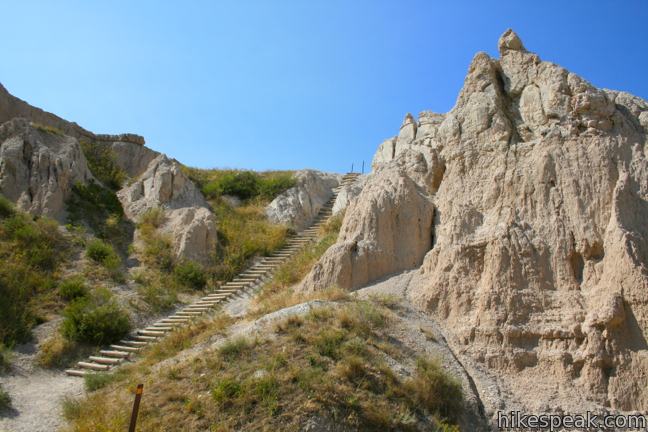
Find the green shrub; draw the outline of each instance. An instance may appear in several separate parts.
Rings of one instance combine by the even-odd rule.
[[[211,393],[214,400],[219,404],[223,404],[236,397],[241,393],[241,386],[239,382],[233,379],[229,378],[224,378],[217,381],[212,388]]]
[[[82,139],[80,143],[84,154],[88,162],[88,167],[94,176],[99,180],[107,187],[113,190],[119,190],[126,178],[126,173],[117,166],[115,154],[111,147],[105,144],[90,141]]]
[[[102,290],[89,297],[80,298],[72,302],[63,312],[64,318],[62,329],[63,335],[70,340],[100,345],[111,343],[123,338],[130,330],[131,326],[128,314],[113,300],[109,291]]]
[[[269,175],[260,178],[259,185],[259,192],[260,196],[269,201],[270,201],[291,187],[295,186],[296,182],[291,173],[285,173],[281,172],[273,175]]]
[[[207,282],[207,277],[202,267],[196,263],[189,261],[183,261],[175,266],[173,273],[176,280],[179,284],[192,289],[199,290],[204,288]]]
[[[102,373],[91,373],[84,376],[84,383],[86,391],[90,392],[95,391],[104,387],[110,383],[114,380],[114,376],[112,374]]]
[[[67,246],[55,223],[45,218],[34,221],[27,214],[15,212],[10,216],[0,220],[0,300],[0,343],[10,346],[29,340],[31,327],[38,321],[41,310],[46,310],[48,305],[47,299],[54,290],[55,286],[53,274],[64,259]],[[36,296],[41,301],[33,301]]]
[[[0,195],[0,218],[6,218],[12,216],[14,213],[14,208],[12,203],[7,199],[4,196]]]
[[[0,344],[0,375],[7,372],[11,369],[11,358],[12,354],[10,350],[1,343]]]
[[[83,278],[79,276],[75,276],[68,279],[60,283],[58,290],[59,294],[63,299],[68,300],[73,300],[88,295],[88,289]]]
[[[120,265],[120,260],[112,246],[99,239],[94,239],[87,244],[86,253],[89,258],[110,270],[116,270]]]
[[[68,222],[73,226],[86,226],[100,238],[109,241],[119,248],[125,250],[131,239],[134,228],[132,223],[125,218],[123,208],[114,192],[94,182],[86,184],[76,183],[72,189],[72,193],[66,203],[68,214]]]
[[[1,385],[0,386],[0,411],[3,411],[11,408],[12,406],[11,402],[11,398],[7,392],[3,389]]]

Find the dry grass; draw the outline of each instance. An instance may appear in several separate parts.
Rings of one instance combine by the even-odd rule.
[[[207,351],[154,373],[148,368],[134,369],[128,380],[110,383],[81,402],[67,403],[66,413],[72,421],[69,430],[80,432],[125,430],[135,384],[143,381],[145,389],[139,423],[140,430],[153,431],[169,430],[169,425],[176,425],[176,430],[234,431],[245,430],[265,430],[298,431],[309,418],[326,418],[354,430],[436,430],[459,431],[453,424],[462,407],[461,387],[431,359],[420,360],[411,379],[401,379],[392,372],[386,362],[387,354],[380,347],[391,344],[391,357],[399,350],[387,333],[391,314],[388,309],[369,301],[353,301],[336,307],[316,310],[303,317],[290,317],[277,324],[274,335],[263,340],[233,339],[215,350]],[[397,360],[406,363],[412,360],[401,355]]]
[[[334,244],[337,238],[343,215],[337,215],[329,219],[328,223],[324,226],[316,243],[307,246],[277,269],[271,281],[265,284],[261,292],[254,298],[251,316],[259,316],[303,302],[316,299],[327,300],[342,300],[348,297],[348,292],[335,287],[315,293],[307,293],[295,292],[294,286],[304,278],[329,247]]]

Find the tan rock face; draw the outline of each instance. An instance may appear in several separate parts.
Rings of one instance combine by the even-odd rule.
[[[307,227],[323,206],[333,195],[333,189],[339,185],[342,175],[321,172],[313,170],[302,170],[296,172],[294,176],[296,185],[278,196],[267,206],[266,211],[269,220],[274,223],[287,225],[297,230],[301,230]]]
[[[180,164],[164,155],[159,155],[149,163],[148,168],[135,182],[119,191],[118,196],[124,208],[125,215],[136,222],[146,211],[156,208],[164,209],[165,219],[164,223],[160,228],[161,232],[170,234],[173,240],[176,256],[206,263],[215,249],[217,240],[215,219],[204,198],[198,189],[181,170]]]
[[[344,288],[356,288],[389,274],[418,267],[432,243],[433,205],[423,186],[431,170],[421,153],[407,152],[395,162],[382,167],[368,179],[360,194],[348,207],[337,244],[330,248],[304,281],[302,289],[309,290],[323,289],[331,286],[338,286]]]
[[[577,409],[589,404],[624,410],[648,410],[648,256],[648,170],[646,142],[647,101],[621,92],[597,89],[579,77],[526,51],[518,36],[509,31],[500,38],[498,61],[481,52],[474,57],[456,105],[447,115],[422,113],[413,140],[401,145],[401,136],[380,151],[373,163],[376,168],[356,202],[348,207],[340,238],[304,282],[304,289],[317,289],[333,282],[352,289],[398,270],[401,257],[425,254],[408,290],[409,296],[441,321],[456,348],[484,368],[499,374],[511,393],[510,399],[529,409]],[[525,396],[531,387],[538,390],[534,401]],[[432,224],[418,231],[417,220]],[[412,164],[414,152],[425,163]],[[397,224],[405,211],[407,224]],[[416,267],[418,260],[403,260]]]
[[[65,203],[72,191],[72,186],[77,182],[84,183],[94,178],[88,168],[79,143],[75,138],[46,132],[33,127],[26,119],[16,119],[0,125],[0,193],[16,203],[17,207],[36,215],[41,215],[64,221],[66,216]]]

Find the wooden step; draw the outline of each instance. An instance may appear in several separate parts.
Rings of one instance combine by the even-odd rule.
[[[119,342],[119,344],[127,346],[142,347],[147,345],[148,344],[147,342],[130,340],[123,340]]]
[[[204,306],[190,306],[183,309],[183,312],[206,312],[211,310],[212,308]]]
[[[65,373],[70,376],[83,377],[88,374],[88,372],[83,370],[75,369],[67,369],[66,368]]]
[[[178,316],[182,316],[193,317],[203,315],[203,313],[201,312],[194,312],[189,311],[185,312],[178,312],[177,314]]]
[[[101,351],[99,353],[103,356],[109,357],[124,358],[129,358],[131,354],[131,353],[123,351],[111,350],[99,350]]]
[[[142,330],[137,330],[138,337],[141,336],[160,337],[165,335],[165,332],[163,331]]]
[[[141,349],[139,348],[126,346],[120,345],[110,345],[110,349],[111,348],[114,350],[120,351],[124,352],[135,353]]]
[[[146,328],[143,330],[148,331],[155,331],[166,332],[174,330],[174,326],[164,325],[155,325],[155,324]]]
[[[164,319],[161,320],[160,323],[169,324],[167,323],[180,324],[186,323],[190,321],[190,319],[186,317],[180,317],[173,315],[168,318]]]
[[[99,364],[110,365],[115,365],[120,363],[121,361],[120,359],[108,357],[98,356],[89,356],[89,360],[90,360],[95,363]]]
[[[96,371],[106,371],[110,369],[110,366],[103,364],[94,363],[88,362],[79,362],[78,361],[77,366],[84,369],[88,369]]]
[[[130,337],[136,341],[145,342],[145,341],[148,342],[155,341],[157,338],[153,336],[145,335],[134,335]]]

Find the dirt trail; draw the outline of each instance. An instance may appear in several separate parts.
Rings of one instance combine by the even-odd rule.
[[[52,432],[58,430],[65,422],[62,417],[61,400],[66,397],[79,397],[84,393],[83,380],[68,376],[57,370],[50,371],[42,369],[35,364],[37,348],[56,328],[59,320],[53,320],[34,329],[34,341],[17,347],[12,358],[12,369],[10,373],[0,377],[0,382],[4,390],[8,392],[12,400],[12,410],[0,412],[0,432]]]

